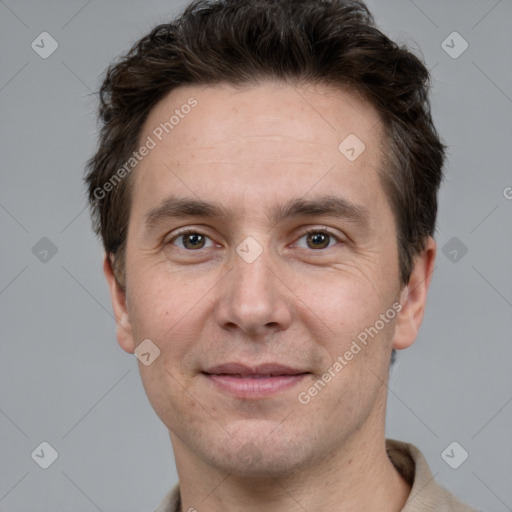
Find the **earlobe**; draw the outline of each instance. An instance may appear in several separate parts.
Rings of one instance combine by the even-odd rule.
[[[393,341],[393,348],[400,350],[409,347],[415,340],[424,315],[428,291],[434,266],[436,251],[436,244],[432,237],[429,237],[422,252],[415,257],[414,264],[409,281],[406,286],[402,289],[400,300],[402,307],[397,319]]]
[[[126,303],[126,292],[120,285],[115,276],[110,255],[105,254],[103,265],[104,272],[109,288],[114,314],[116,321],[116,332],[118,342],[122,349],[129,353],[133,353],[135,348],[129,316]]]

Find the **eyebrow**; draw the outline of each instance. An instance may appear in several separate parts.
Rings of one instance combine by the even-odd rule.
[[[361,224],[367,223],[369,219],[369,212],[367,208],[361,205],[358,205],[338,196],[327,195],[311,199],[302,199],[304,198],[293,199],[284,204],[273,207],[270,211],[270,217],[275,224],[289,218],[305,217],[328,216],[350,220],[354,221]]]
[[[229,216],[227,210],[220,203],[214,202],[209,202],[202,200],[176,197],[171,195],[162,201],[160,205],[152,209],[146,213],[145,218],[146,225],[151,228],[168,219],[174,219],[186,217],[194,217],[219,218],[226,221]]]
[[[299,217],[307,217],[328,216],[350,220],[360,224],[367,224],[369,217],[369,211],[365,206],[358,205],[338,196],[327,195],[311,199],[298,198],[290,200],[284,204],[271,207],[266,211],[268,218],[276,225],[284,220]],[[176,197],[172,195],[162,201],[160,205],[148,211],[145,216],[146,227],[153,228],[165,220],[191,217],[200,218],[217,218],[226,223],[233,215],[225,206],[217,202],[210,202],[198,199]]]

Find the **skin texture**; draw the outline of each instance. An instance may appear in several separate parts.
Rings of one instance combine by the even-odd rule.
[[[117,285],[108,257],[103,263],[118,324],[118,341],[129,354],[146,338],[160,348],[160,356],[149,366],[139,365],[144,387],[155,411],[169,429],[180,480],[183,510],[241,510],[290,511],[401,510],[410,489],[388,460],[383,442],[389,361],[392,348],[403,349],[413,343],[422,319],[436,249],[433,239],[427,241],[424,252],[418,256],[408,286],[400,285],[395,221],[378,174],[384,129],[374,108],[354,94],[319,85],[297,86],[269,82],[237,89],[227,85],[182,87],[171,92],[152,109],[139,140],[143,141],[193,96],[198,104],[141,160],[132,176],[132,200],[126,251],[126,291]],[[274,361],[309,373],[297,385],[264,398],[237,398],[215,387],[202,372],[211,366],[234,361],[251,366]],[[361,217],[321,215],[276,219],[268,214],[271,209],[296,199],[315,200],[329,194],[357,206]],[[398,301],[402,308],[307,405],[299,402],[298,394],[309,389],[349,348],[360,333],[377,322]],[[157,218],[148,226],[147,216],[171,196],[219,203],[228,210],[225,217]],[[348,134],[355,134],[367,147],[357,159],[351,162],[337,148]],[[256,240],[263,252],[250,264],[235,251],[248,236]],[[189,249],[177,234],[184,227],[206,236],[203,247]],[[309,228],[332,235],[324,248],[317,248],[303,231]]]

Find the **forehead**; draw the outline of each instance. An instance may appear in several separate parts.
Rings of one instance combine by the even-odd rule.
[[[381,127],[379,116],[373,107],[366,101],[352,92],[320,84],[294,86],[276,82],[268,82],[253,86],[235,87],[226,83],[213,86],[182,86],[172,91],[153,107],[143,127],[142,135],[153,135],[160,142],[171,144],[173,138],[176,146],[184,144],[206,147],[225,143],[244,142],[243,137],[289,137],[302,142],[318,143],[336,150],[341,135],[348,130],[363,137],[373,130],[377,136]],[[186,130],[186,118],[196,121],[193,130]]]
[[[150,140],[152,148],[138,165],[133,176],[136,194],[155,201],[169,193],[185,196],[220,196],[234,204],[249,194],[263,201],[289,194],[304,195],[313,190],[334,192],[333,187],[342,186],[345,197],[361,194],[371,201],[371,189],[379,185],[376,171],[382,159],[381,145],[383,130],[378,114],[370,104],[350,92],[321,85],[297,86],[271,82],[249,87],[235,87],[224,84],[212,86],[185,86],[175,89],[154,106],[144,124],[139,143],[144,144]]]

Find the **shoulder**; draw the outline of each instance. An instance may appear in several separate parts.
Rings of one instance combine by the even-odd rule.
[[[169,492],[154,512],[180,512],[181,505],[180,500],[179,483],[177,483]]]
[[[411,444],[388,439],[386,445],[388,456],[398,471],[411,486],[411,492],[402,512],[480,512],[462,502],[446,489],[436,482],[425,458],[419,449]]]

